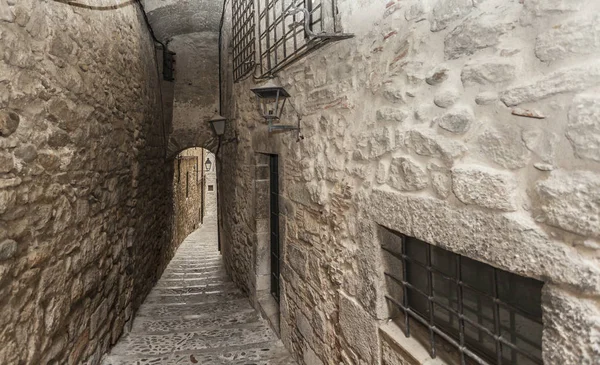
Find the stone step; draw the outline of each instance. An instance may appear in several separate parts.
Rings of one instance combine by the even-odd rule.
[[[196,330],[192,332],[185,332],[158,334],[147,334],[131,333],[121,339],[117,345],[112,349],[111,354],[116,355],[157,355],[175,353],[183,351],[194,351],[219,348],[223,348],[231,346],[240,346],[271,341],[276,342],[277,338],[268,326],[263,322],[254,322],[246,324],[238,324],[234,326],[224,327],[209,327]]]
[[[197,279],[201,279],[209,277],[221,277],[226,280],[230,280],[226,272],[221,270],[222,271],[196,272],[166,272],[162,274],[161,280],[180,280]]]
[[[280,342],[277,342],[269,342],[242,346],[228,347],[225,352],[222,348],[200,351],[179,352],[174,354],[154,356],[118,356],[114,355],[109,357],[105,360],[104,365],[210,365],[244,365],[248,364],[259,365],[289,365],[295,363]]]
[[[237,313],[244,311],[253,311],[247,299],[239,299],[226,302],[199,304],[174,305],[152,304],[142,305],[136,315],[139,317],[147,316],[145,317],[162,318],[166,317],[173,318],[200,318],[209,317],[220,318],[225,322],[235,317]]]
[[[180,287],[195,286],[205,286],[224,284],[222,283],[230,282],[230,278],[226,277],[207,277],[199,279],[181,279],[165,280],[161,280],[156,284],[155,288],[159,289],[162,288]]]
[[[216,273],[218,274],[212,273],[190,273],[186,275],[177,275],[169,274],[161,276],[161,281],[167,282],[174,281],[182,281],[199,280],[220,279],[225,281],[229,281],[229,277],[224,273]]]
[[[132,328],[131,333],[136,335],[141,334],[158,334],[167,333],[192,332],[203,328],[214,327],[221,327],[234,326],[257,322],[262,320],[260,316],[256,311],[243,310],[234,315],[224,318],[205,316],[201,317],[175,318],[164,319],[148,317],[137,317]]]
[[[178,268],[176,267],[167,267],[164,272],[165,273],[194,273],[217,272],[225,272],[225,269],[220,265],[218,266],[193,267]]]
[[[152,291],[149,296],[162,295],[171,295],[194,294],[207,293],[222,292],[237,289],[234,283],[229,281],[217,284],[204,285],[196,286],[183,286],[175,287],[177,286],[169,287],[155,287]]]
[[[190,304],[211,303],[215,302],[242,299],[246,297],[240,290],[231,290],[229,291],[218,291],[196,294],[162,295],[148,296],[145,303],[150,304],[171,304],[175,303]]]

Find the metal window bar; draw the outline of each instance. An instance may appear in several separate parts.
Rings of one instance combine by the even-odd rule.
[[[261,77],[266,77],[274,74],[286,66],[299,59],[310,51],[321,47],[330,42],[350,38],[352,34],[336,33],[339,28],[336,21],[337,0],[257,0],[257,10],[259,62]],[[292,8],[309,10],[308,29],[312,34],[311,36],[306,32],[304,14],[287,14]],[[325,11],[324,10],[329,2],[331,10]],[[332,24],[331,29],[326,29],[328,23]]]
[[[435,338],[432,334],[436,334],[458,349],[460,356],[460,365],[466,365],[466,356],[480,365],[493,365],[488,358],[476,353],[477,349],[471,349],[465,343],[465,322],[494,339],[496,344],[496,357],[493,361],[498,365],[503,365],[502,351],[504,346],[511,350],[511,364],[515,364],[517,352],[536,364],[543,364],[541,359],[531,354],[516,344],[517,335],[514,331],[514,315],[518,314],[538,324],[542,324],[542,318],[502,301],[498,295],[498,269],[492,267],[493,271],[492,296],[477,289],[462,281],[461,274],[462,256],[456,254],[456,273],[454,278],[448,276],[435,268],[431,263],[431,245],[427,244],[426,259],[426,265],[407,256],[405,236],[402,236],[402,245],[401,254],[383,245],[382,249],[401,261],[403,278],[407,278],[407,263],[415,264],[427,270],[427,294],[404,279],[400,279],[388,272],[383,273],[402,288],[402,303],[388,295],[385,296],[388,301],[404,313],[404,331],[406,336],[410,338],[410,317],[427,327],[430,334],[430,353],[433,359],[436,355]],[[494,307],[493,316],[494,330],[492,331],[468,317],[464,314],[463,287],[491,299]],[[448,306],[433,295],[431,278],[434,273],[456,285],[457,291],[458,311]],[[447,333],[431,319],[434,318],[433,307],[436,305],[457,317],[459,321],[459,337]],[[429,308],[429,319],[411,308],[408,301],[409,289],[413,291],[427,299]],[[504,327],[500,324],[500,306],[511,314],[510,334],[511,338],[507,339],[502,336],[501,332]],[[518,337],[519,340],[539,349],[539,345],[526,338]]]
[[[236,82],[240,80],[245,76],[254,70],[255,62],[255,17],[254,0],[233,0],[232,5],[232,21],[233,25],[232,34],[233,60],[233,65],[234,81]]]

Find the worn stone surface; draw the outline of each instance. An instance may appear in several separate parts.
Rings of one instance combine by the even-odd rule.
[[[500,98],[506,105],[511,106],[517,105],[528,102],[534,102],[559,94],[581,91],[596,86],[600,81],[600,61],[593,61],[564,68],[543,76],[537,81],[522,86],[511,88],[502,92]]]
[[[483,155],[492,161],[503,167],[510,169],[516,169],[525,167],[530,157],[530,152],[526,147],[521,138],[521,133],[514,128],[503,127],[496,129],[490,129],[481,134],[478,138],[479,147]]]
[[[436,32],[445,29],[450,23],[463,17],[469,13],[473,7],[473,0],[442,0],[437,2],[433,9],[433,18],[431,22],[431,31]]]
[[[563,23],[559,23],[543,33],[538,35],[535,46],[535,52],[537,57],[542,61],[548,62],[558,60],[576,55],[589,55],[600,51],[600,16],[592,12],[586,16],[569,19]]]
[[[472,111],[470,108],[462,106],[456,106],[450,110],[434,120],[434,121],[438,126],[447,131],[457,134],[462,134],[466,133],[474,122],[474,116]]]
[[[460,93],[456,89],[448,88],[447,89],[443,89],[436,93],[434,97],[434,104],[441,108],[447,108],[455,104],[460,97]]]
[[[131,331],[121,339],[103,360],[102,365],[149,364],[153,363],[168,364],[198,364],[215,365],[256,363],[276,365],[290,365],[295,363],[266,322],[250,305],[241,291],[233,286],[231,281],[225,274],[222,261],[217,248],[217,236],[216,212],[212,212],[203,226],[188,236],[181,245],[156,286],[151,292],[136,316]]]
[[[478,59],[478,60],[467,63],[463,69],[461,74],[461,78],[464,84],[478,84],[482,85],[499,84],[511,81],[516,77],[516,67],[514,63],[508,60],[500,59]]]
[[[600,356],[600,309],[597,302],[588,298],[582,299],[575,296],[571,293],[562,291],[555,287],[549,286],[544,288],[543,295],[544,303],[544,338],[543,355],[545,363],[552,363],[557,361],[576,364],[594,364]]]
[[[0,344],[0,364],[96,364],[140,304],[169,259],[170,245],[170,190],[171,166],[164,161],[166,148],[160,94],[154,43],[135,2],[101,9],[69,5],[65,2],[0,1],[0,176]],[[92,4],[103,7],[107,2]]]
[[[425,170],[410,158],[404,157],[399,157],[392,160],[389,172],[389,185],[397,189],[405,191],[415,191],[424,189],[428,184],[428,179]]]
[[[574,100],[569,113],[569,121],[566,134],[573,147],[576,156],[580,158],[600,162],[600,97],[596,94],[586,94],[582,95],[578,95]]]
[[[270,287],[258,273],[266,272],[264,248],[268,246],[268,181],[257,179],[261,165],[268,165],[267,154],[279,155],[280,208],[281,272],[280,331],[283,342],[299,363],[349,364],[410,363],[412,355],[387,345],[376,328],[389,317],[377,224],[521,276],[532,277],[569,294],[574,303],[597,303],[600,286],[594,228],[595,202],[592,192],[600,190],[589,178],[566,178],[575,171],[598,176],[598,161],[590,158],[594,153],[595,92],[600,85],[597,51],[583,49],[595,35],[583,33],[576,21],[587,22],[599,9],[600,3],[587,0],[472,1],[414,0],[381,2],[338,0],[340,26],[356,36],[318,49],[278,71],[275,76],[292,96],[291,101],[302,118],[302,140],[294,133],[268,133],[249,90],[263,83],[250,78],[234,83],[230,81],[231,10],[226,9],[223,52],[226,68],[223,93],[224,113],[231,118],[225,138],[237,141],[222,145],[223,230],[222,245],[226,266],[234,281],[252,296]],[[590,324],[593,311],[580,311],[581,317],[563,315],[565,330],[542,338],[547,363],[586,363],[593,332],[583,331],[576,321]],[[287,106],[282,123],[295,124],[297,113]],[[469,111],[458,119],[453,112],[462,107]],[[546,296],[542,305],[558,306]],[[419,362],[436,362],[426,354]],[[267,160],[256,164],[257,154]],[[552,346],[550,338],[565,346]]]
[[[507,211],[512,211],[516,210],[516,201],[515,194],[517,186],[514,177],[510,174],[479,166],[469,165],[460,165],[452,168],[452,182],[453,190],[458,199],[466,204],[479,206]]]
[[[445,47],[444,51],[447,59],[455,59],[466,56],[472,55],[481,50],[498,44],[501,35],[507,31],[511,26],[503,21],[503,18],[491,14],[468,19],[458,26],[447,35],[444,42]]]
[[[541,181],[537,184],[537,190],[540,196],[542,217],[544,223],[575,233],[586,236],[600,237],[600,198],[597,193],[600,188],[600,178],[598,174],[582,171],[553,171],[547,180]]]

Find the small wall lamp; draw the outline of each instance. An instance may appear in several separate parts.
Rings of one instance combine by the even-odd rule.
[[[211,172],[212,164],[212,163],[210,159],[208,157],[205,163],[205,171],[209,172],[210,170]]]
[[[301,118],[290,101],[290,104],[298,116],[298,126],[286,125],[275,125],[275,123],[279,123],[286,101],[292,96],[283,87],[276,83],[272,77],[265,85],[250,89],[256,96],[259,109],[262,111],[263,117],[268,123],[269,132],[278,131],[283,131],[298,130],[298,140],[302,139],[300,132],[300,124]]]
[[[272,120],[279,120],[286,102],[290,95],[284,88],[276,83],[274,79],[270,79],[265,85],[251,89],[251,91],[257,96],[257,101],[265,119],[269,121]]]
[[[221,115],[217,113],[215,113],[215,115],[208,121],[211,125],[214,130],[216,135],[218,136],[222,136],[224,134],[225,130],[225,124],[227,120],[227,118],[226,118]]]

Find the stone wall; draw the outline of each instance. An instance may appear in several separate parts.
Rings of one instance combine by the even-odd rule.
[[[203,146],[214,151],[216,140],[207,121],[212,117],[218,108],[218,34],[222,4],[222,0],[187,1],[183,0],[143,0],[149,21],[158,39],[167,44],[169,49],[176,53],[172,128],[169,132],[169,156],[175,156],[179,151],[198,146]]]
[[[204,195],[205,197],[205,215],[217,215],[217,176],[216,172],[217,170],[216,161],[215,157],[213,153],[207,153],[204,158],[205,162],[208,158],[213,163],[210,170],[205,172],[205,179],[206,179]],[[208,190],[210,186],[212,186],[212,190]]]
[[[0,6],[0,256],[0,364],[97,364],[110,345],[115,342],[166,265],[172,252],[169,221],[172,166],[165,163],[166,142],[161,114],[159,84],[154,45],[135,2],[94,1],[92,6],[71,6],[59,1],[1,0]]]
[[[224,145],[220,179],[223,206],[223,253],[234,280],[253,296],[256,292],[257,259],[262,255],[256,241],[262,229],[256,218],[256,197],[260,197],[255,153],[277,153],[280,157],[283,251],[280,337],[302,364],[381,364],[380,347],[388,354],[383,364],[396,364],[382,338],[379,326],[388,318],[377,225],[382,225],[460,254],[545,283],[542,301],[544,316],[543,355],[545,364],[594,364],[600,356],[600,200],[600,97],[600,69],[599,2],[591,0],[430,0],[374,1],[338,0],[343,29],[357,37],[315,51],[277,74],[301,114],[304,140],[297,143],[295,134],[269,134],[257,111],[250,89],[256,85],[251,79],[225,87],[226,115],[233,117],[227,134],[239,136],[239,142]],[[294,114],[288,111],[284,119],[295,124]],[[225,53],[225,64],[229,64],[231,55]]]
[[[178,247],[188,235],[198,228],[202,221],[203,215],[201,210],[203,206],[202,201],[204,199],[202,188],[204,175],[203,162],[205,158],[205,150],[201,148],[191,148],[185,150],[178,154],[173,163],[174,174],[173,179],[173,210],[174,214],[171,218],[174,224],[173,243],[172,247]]]

